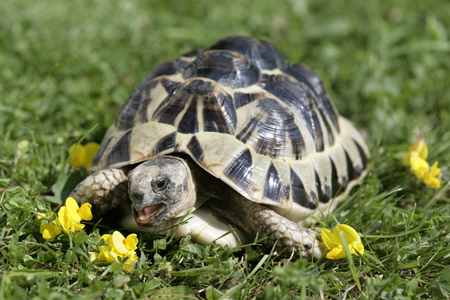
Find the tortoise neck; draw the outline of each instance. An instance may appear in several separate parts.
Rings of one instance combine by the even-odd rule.
[[[193,159],[186,155],[182,158],[187,162],[193,178],[196,188],[197,199],[196,208],[198,207],[210,198],[215,198],[220,199],[227,198],[231,197],[233,190],[225,183],[221,180],[215,177],[209,173],[197,164]]]

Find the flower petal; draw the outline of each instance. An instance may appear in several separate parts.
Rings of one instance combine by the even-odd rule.
[[[337,246],[340,246],[341,244],[340,238],[336,237],[331,231],[325,228],[322,228],[321,233],[322,238],[324,243],[326,247],[330,250]]]
[[[79,208],[79,206],[75,199],[71,197],[68,197],[66,200],[65,205],[67,208],[77,211]]]
[[[424,138],[420,138],[417,142],[411,145],[408,150],[409,151],[418,153],[419,157],[423,158],[421,159],[426,159],[428,155],[428,149],[426,144],[423,139]]]
[[[412,157],[410,161],[411,168],[419,179],[423,179],[423,178],[429,171],[429,164],[423,159],[419,157]]]
[[[98,150],[99,150],[100,146],[99,144],[94,142],[89,142],[91,143],[87,143],[84,147],[85,151],[86,159],[84,167],[87,169],[90,167],[93,159]]]
[[[359,241],[360,239],[355,229],[354,229],[350,226],[343,224],[339,224],[341,225],[336,226],[333,231],[333,234],[340,239],[340,232],[343,232],[348,243],[350,244],[354,242],[355,241]]]
[[[45,240],[51,239],[54,238],[61,233],[61,229],[59,228],[55,225],[53,223],[47,224],[46,225],[44,221],[41,221],[40,230],[40,232]]]
[[[71,227],[71,231],[74,232],[74,233],[79,231],[83,229],[86,226],[83,224],[75,224]]]
[[[48,217],[52,216],[51,215],[50,213],[45,214],[37,212],[36,215],[37,220],[41,219],[47,216]]]
[[[80,144],[77,147],[76,144],[72,144],[69,149],[69,154],[72,153],[72,154],[69,159],[69,162],[73,168],[77,169],[83,167],[86,163],[86,152],[84,146]]]
[[[418,147],[419,156],[424,159],[426,159],[428,155],[428,148],[423,139],[422,137],[418,142],[420,145]]]
[[[41,233],[43,238],[46,240],[56,237],[50,229],[41,227],[41,229],[40,233]]]
[[[432,188],[440,188],[441,182],[437,177],[432,176],[431,172],[424,176],[423,181],[426,185]]]
[[[129,234],[126,239],[125,238],[124,244],[128,251],[129,250],[135,250],[137,249],[138,239],[136,234]]]
[[[355,241],[349,245],[349,248],[352,254],[357,255],[357,251],[356,253],[355,248],[362,256],[364,253],[364,247],[361,242],[357,241]]]
[[[99,260],[101,261],[105,261],[110,263],[114,262],[114,258],[112,257],[117,257],[117,255],[108,250],[113,256],[111,255],[106,251],[104,249],[100,247],[99,250]]]
[[[59,209],[58,214],[58,221],[60,222],[61,226],[66,233],[68,233],[69,232],[72,225],[72,222],[70,222],[67,216],[66,208],[67,207],[63,206]]]
[[[90,260],[91,262],[97,259],[99,259],[99,254],[95,252],[89,252],[90,258]]]
[[[340,259],[346,257],[344,249],[340,247],[336,247],[332,249],[331,250],[331,251],[327,253],[326,257],[333,260]]]
[[[138,260],[138,257],[134,254],[133,254],[129,256],[128,255],[127,259],[123,265],[123,268],[127,271],[131,272],[133,268],[133,265],[132,265],[134,261]]]
[[[113,252],[117,254],[122,255],[126,253],[128,251],[124,244],[124,240],[125,240],[124,236],[118,231],[114,231],[113,236]]]
[[[90,203],[84,203],[78,210],[77,212],[79,216],[80,216],[82,220],[86,220],[88,221],[92,219],[93,217],[91,210],[92,206]]]
[[[435,177],[441,172],[441,168],[438,168],[438,161],[435,161],[431,167],[430,171],[428,172],[432,175],[431,176]]]
[[[105,234],[101,236],[100,240],[104,240],[105,244],[105,245],[99,247],[99,260],[102,261],[106,261],[111,263],[114,262],[114,258],[108,253],[109,251],[112,255],[116,256],[116,254],[114,254],[112,250],[113,246],[112,247],[113,242],[113,238],[112,235],[108,234]],[[104,251],[107,250],[108,252]]]
[[[52,221],[44,220],[42,220],[45,216],[51,220],[55,214],[52,212],[44,214],[40,213],[37,213],[37,219],[42,221],[40,223],[40,233],[42,234],[43,238],[47,240],[55,237],[61,233],[61,229],[56,225],[61,225],[57,219]]]
[[[101,236],[100,240],[104,240],[105,244],[105,245],[102,246],[105,247],[109,252],[111,248],[112,249],[113,242],[112,235],[108,234],[105,234]]]
[[[66,212],[68,220],[69,221],[73,223],[72,225],[80,222],[81,220],[81,218],[79,214],[78,213],[79,207],[77,203],[72,197],[68,197],[66,200],[65,207],[66,205]]]
[[[421,139],[411,145],[410,146],[403,160],[403,164],[406,165],[410,164],[410,159],[413,157],[419,157],[425,160],[427,158],[428,154],[428,150],[427,146],[424,141],[422,137]]]

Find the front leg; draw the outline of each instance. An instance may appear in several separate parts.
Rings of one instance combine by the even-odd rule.
[[[239,195],[236,195],[226,200],[210,200],[205,205],[226,219],[240,227],[250,236],[255,237],[257,233],[260,238],[266,238],[263,243],[270,246],[277,242],[276,249],[278,251],[284,250],[284,254],[288,256],[292,253],[297,256],[308,256],[318,259],[325,251],[323,243],[318,240],[319,234],[314,231],[302,227],[280,215],[268,207],[248,200]]]
[[[78,184],[76,188],[72,192],[69,196],[74,198],[80,205],[87,202],[92,205],[92,213],[96,216],[100,216],[104,214],[108,211],[116,207],[124,200],[128,199],[128,180],[127,175],[123,169],[106,169],[94,173]]]

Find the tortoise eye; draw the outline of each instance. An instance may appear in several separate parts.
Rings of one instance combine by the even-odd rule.
[[[153,189],[156,191],[160,191],[164,190],[167,186],[169,181],[169,179],[165,178],[160,180],[159,180],[153,183]]]

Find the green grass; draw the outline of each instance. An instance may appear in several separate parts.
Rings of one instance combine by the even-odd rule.
[[[342,1],[257,1],[104,1],[43,1],[5,0],[0,3],[0,281],[0,299],[32,299],[91,298],[120,299],[154,297],[165,299],[178,297],[208,299],[287,299],[294,298],[353,299],[409,299],[450,298],[450,284],[450,154],[450,12],[447,1]],[[220,38],[232,34],[247,35],[271,41],[288,60],[306,63],[322,77],[340,112],[365,132],[372,155],[371,171],[367,178],[324,224],[330,229],[340,222],[350,225],[360,231],[366,251],[363,259],[330,261],[326,259],[315,262],[302,259],[290,261],[268,254],[257,254],[258,247],[246,247],[240,250],[226,250],[213,245],[204,247],[190,242],[188,238],[179,241],[143,234],[139,235],[138,267],[131,273],[124,273],[119,265],[92,265],[87,252],[98,249],[99,228],[70,236],[61,235],[51,243],[45,242],[39,234],[39,224],[34,217],[35,209],[42,211],[64,199],[68,189],[60,183],[74,182],[80,178],[66,163],[68,146],[86,136],[86,141],[100,141],[106,129],[113,121],[119,109],[148,71],[159,64],[194,48],[207,47]],[[420,137],[424,137],[429,147],[429,162],[439,161],[444,182],[440,189],[430,189],[412,175],[401,163],[407,147]],[[56,197],[45,196],[51,186]],[[320,229],[323,224],[319,223],[312,228]]]

